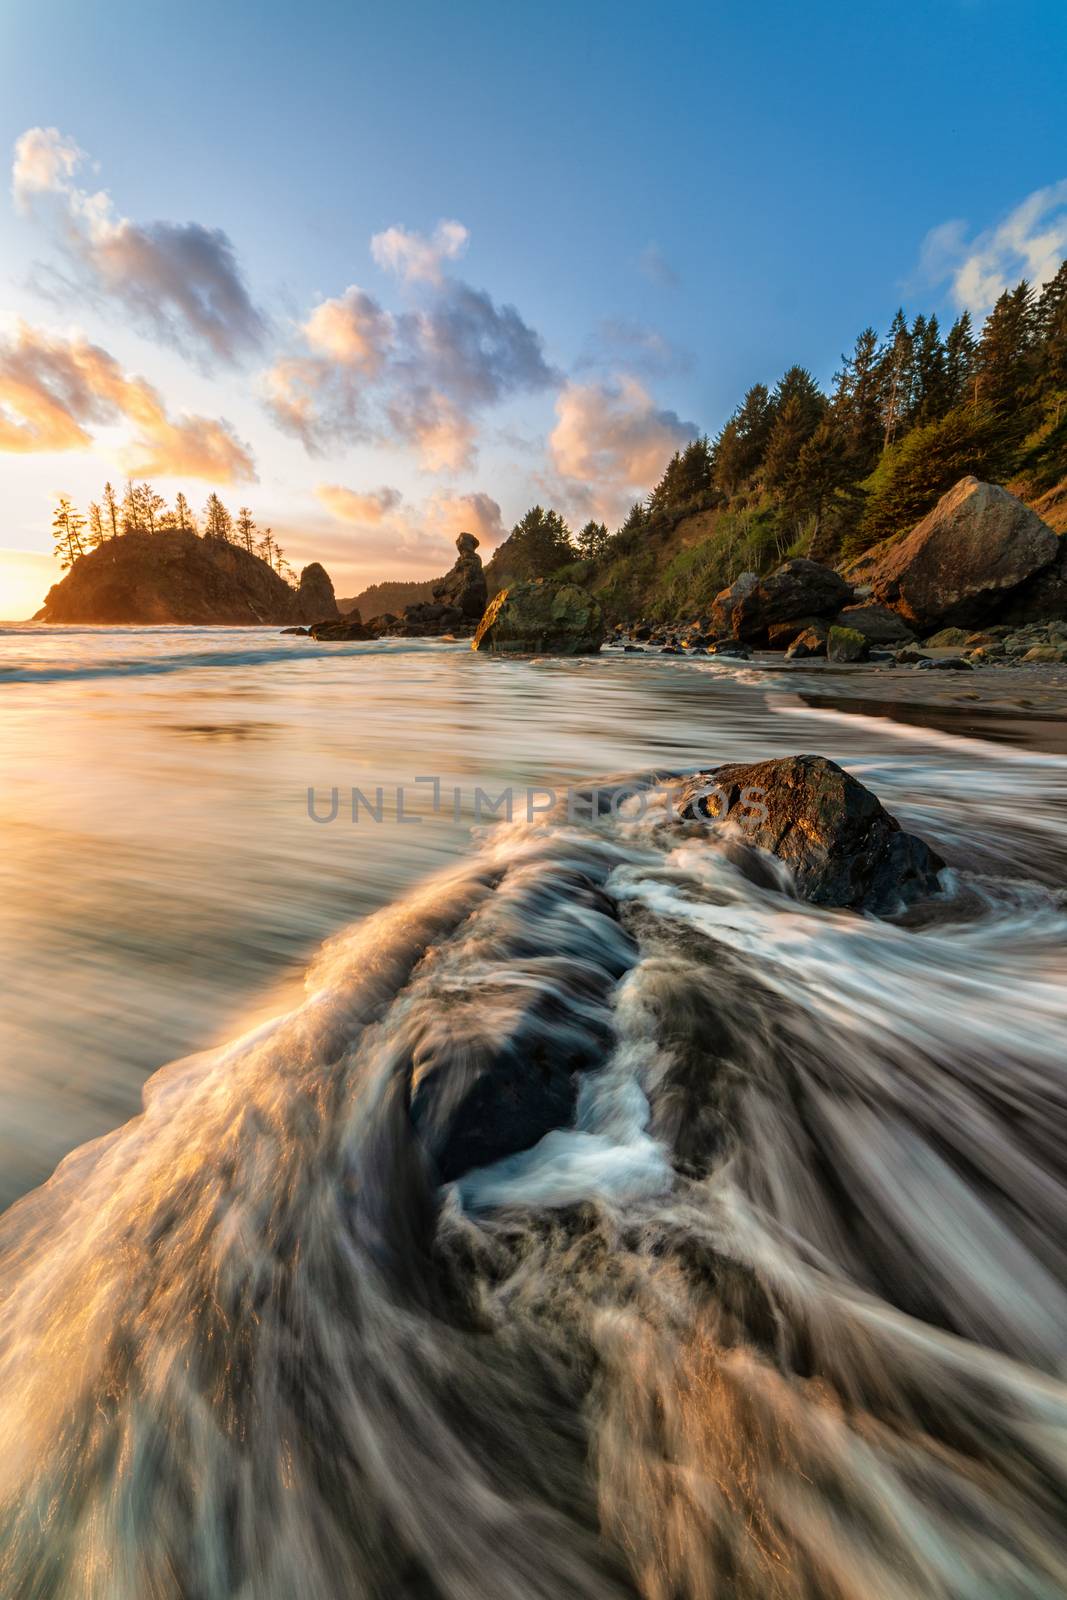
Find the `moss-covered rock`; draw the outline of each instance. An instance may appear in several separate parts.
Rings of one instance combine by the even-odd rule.
[[[486,609],[472,643],[472,649],[501,653],[573,655],[598,652],[606,632],[600,604],[589,592],[571,584],[554,584],[542,579],[516,582],[495,596]]]
[[[859,630],[848,627],[834,626],[829,629],[827,641],[827,657],[832,662],[845,663],[862,661],[867,657],[869,650],[869,641]]]

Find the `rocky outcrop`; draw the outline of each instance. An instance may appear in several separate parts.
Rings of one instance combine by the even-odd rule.
[[[340,614],[331,580],[323,566],[316,561],[302,568],[296,600],[300,615],[299,620],[305,624],[337,618]]]
[[[345,642],[370,640],[377,636],[370,628],[362,624],[358,611],[346,615],[314,623],[308,630],[310,636],[321,642]]]
[[[51,623],[113,624],[298,624],[317,619],[308,615],[299,591],[293,589],[264,560],[229,542],[201,537],[192,532],[165,532],[154,534],[129,533],[107,541],[77,560],[66,576],[51,589],[35,620]],[[322,568],[313,563],[325,584],[313,576],[309,591],[322,596],[333,588]]]
[[[472,643],[472,649],[501,653],[571,655],[593,653],[599,650],[605,634],[603,616],[599,604],[591,594],[573,584],[555,584],[542,579],[516,582],[495,596],[483,615]]]
[[[885,916],[936,892],[943,861],[924,841],[903,831],[874,794],[832,761],[817,755],[800,755],[761,763],[721,766],[689,782],[681,798],[681,816],[688,821],[705,817],[717,824],[727,823],[746,846],[771,853],[789,867],[798,897],[817,905],[867,911]]]
[[[852,599],[852,590],[846,581],[833,569],[805,558],[792,558],[762,577],[746,573],[718,595],[712,605],[712,619],[718,630],[755,645],[771,643],[771,630],[775,629],[773,641],[779,648],[786,647],[794,636],[784,624],[795,623],[797,634],[810,626],[815,619],[832,617]]]
[[[481,560],[477,553],[479,541],[470,532],[461,532],[456,540],[457,560],[446,576],[434,587],[432,600],[406,606],[402,621],[388,631],[408,636],[430,636],[466,631],[475,626],[484,613],[488,600],[488,589]]]
[[[1057,537],[1028,506],[999,487],[967,476],[944,495],[930,513],[906,537],[893,544],[868,575],[874,598],[890,606],[921,633],[946,625],[973,626],[994,617],[1005,608],[1006,599],[1054,561],[1059,549]]]

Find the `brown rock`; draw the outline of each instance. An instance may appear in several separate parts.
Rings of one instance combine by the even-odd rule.
[[[1058,552],[1057,536],[1027,506],[997,486],[969,477],[962,479],[908,535],[890,548],[869,576],[874,595],[923,632],[948,624],[972,627],[1004,609],[1005,598],[1053,561]]]

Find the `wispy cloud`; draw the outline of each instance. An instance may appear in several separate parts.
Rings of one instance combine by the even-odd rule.
[[[506,537],[499,504],[484,491],[459,494],[437,491],[418,505],[407,503],[398,489],[388,486],[367,490],[339,484],[320,484],[314,494],[336,522],[348,528],[350,543],[336,547],[340,558],[363,569],[388,563],[389,571],[432,576],[444,573],[455,559],[454,541],[460,531],[473,532],[487,551]]]
[[[955,304],[977,316],[987,313],[1001,293],[1025,277],[1038,288],[1051,279],[1067,253],[1067,178],[1033,192],[995,226],[972,235],[967,223],[957,218],[938,225],[927,234],[920,253],[919,276],[925,284],[950,283]]]
[[[469,232],[463,224],[453,220],[440,221],[431,237],[395,225],[371,237],[371,253],[378,266],[410,282],[440,283],[444,262],[458,259],[465,253],[469,240]]]
[[[231,242],[223,231],[194,222],[151,221],[142,225],[118,214],[108,191],[80,188],[77,178],[90,159],[75,141],[54,128],[35,127],[25,131],[16,143],[11,185],[17,208],[51,226],[55,241],[75,266],[82,286],[101,300],[117,302],[149,332],[207,364],[232,363],[262,344],[267,320],[250,298]]]
[[[513,306],[496,304],[487,292],[440,273],[441,260],[454,257],[467,236],[460,224],[442,224],[431,242],[395,229],[371,242],[377,257],[396,262],[396,271],[416,288],[415,303],[394,314],[355,284],[338,297],[318,303],[297,330],[298,346],[280,357],[264,378],[267,407],[278,425],[301,439],[311,454],[323,453],[332,446],[371,439],[414,446],[425,471],[453,472],[470,468],[475,460],[478,413],[512,395],[554,388],[562,379],[546,362],[542,340]]]
[[[692,356],[657,330],[634,321],[620,318],[607,318],[598,324],[595,335],[577,361],[575,371],[618,369],[658,376],[686,372],[692,369]]]
[[[225,422],[187,413],[170,416],[157,390],[143,379],[125,374],[110,353],[79,336],[56,335],[20,322],[12,336],[0,339],[0,450],[18,453],[80,450],[93,445],[91,428],[127,422],[133,434],[120,453],[121,465],[132,474],[193,477],[221,484],[256,478],[252,454]]]

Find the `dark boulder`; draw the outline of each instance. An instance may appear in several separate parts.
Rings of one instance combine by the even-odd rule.
[[[947,625],[972,627],[1004,612],[1009,598],[1055,560],[1060,549],[1057,536],[1030,508],[998,486],[966,476],[941,498],[931,512],[904,538],[892,545],[869,574],[875,598],[891,607],[922,633]]]
[[[1023,584],[1014,592],[1009,603],[1000,613],[1004,622],[1017,626],[1037,622],[1067,619],[1067,535],[1057,535],[1057,549],[1052,563]]]
[[[788,621],[772,623],[767,629],[767,645],[770,650],[785,650],[802,634],[820,623],[820,619],[813,616],[806,616],[792,619]]]
[[[705,817],[720,826],[727,818],[747,846],[769,852],[790,868],[798,897],[817,905],[851,909],[887,915],[936,892],[943,861],[924,841],[903,831],[874,795],[833,761],[817,755],[801,755],[756,764],[722,766],[688,782],[681,798],[681,816],[688,821]]]
[[[901,645],[913,642],[915,635],[898,613],[874,601],[846,607],[834,619],[838,626],[850,628],[861,633],[873,645]]]
[[[308,631],[313,638],[321,642],[365,641],[376,637],[370,628],[361,624],[358,613],[319,621],[312,624]]]
[[[508,874],[481,911],[464,928],[462,948],[432,953],[425,976],[417,974],[411,987],[409,1013],[413,1020],[404,1048],[409,1060],[411,1117],[444,1183],[534,1145],[544,1134],[573,1122],[580,1073],[603,1065],[613,1044],[612,996],[617,983],[635,959],[635,946],[618,921],[617,907],[601,886],[611,863],[591,850],[585,863],[577,850],[571,864],[521,869]]]
[[[732,622],[735,634],[753,645],[766,641],[772,625],[802,619],[807,623],[811,618],[832,617],[852,599],[852,590],[846,581],[831,568],[805,558],[792,558],[758,580],[757,584],[739,598],[733,609]]]

